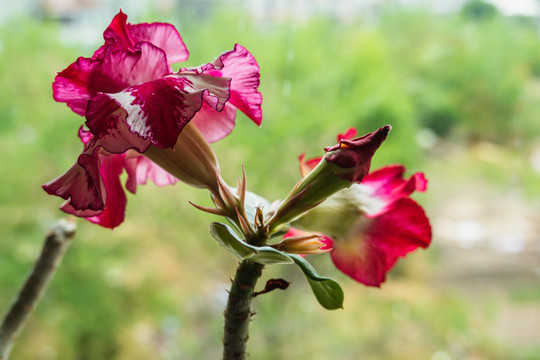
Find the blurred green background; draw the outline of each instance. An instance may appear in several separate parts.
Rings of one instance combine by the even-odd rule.
[[[375,16],[342,18],[322,13],[304,18],[254,16],[243,2],[226,2],[221,6],[209,6],[210,2],[180,1],[164,9],[152,8],[128,19],[132,22],[169,21],[178,27],[191,55],[187,65],[206,63],[238,42],[250,50],[260,63],[264,118],[260,129],[240,114],[233,134],[215,145],[226,181],[233,184],[245,165],[249,189],[273,200],[284,196],[299,178],[297,155],[317,156],[335,141],[335,135],[354,125],[362,134],[389,123],[394,129],[373,160],[373,169],[390,163],[403,163],[411,173],[423,170],[430,181],[428,193],[413,196],[425,207],[434,228],[433,246],[401,260],[381,289],[365,288],[334,269],[327,255],[310,259],[319,272],[336,278],[345,289],[345,310],[329,312],[319,306],[298,270],[291,266],[268,267],[261,280],[279,276],[293,282],[291,288],[257,297],[249,347],[252,359],[433,359],[540,359],[540,54],[538,18],[527,16],[505,16],[494,7],[477,1],[442,15],[422,8],[380,6]],[[77,235],[47,293],[13,350],[12,360],[115,359],[215,359],[221,356],[222,310],[236,261],[209,236],[208,223],[218,219],[193,209],[187,201],[209,206],[208,194],[179,184],[161,189],[151,183],[129,197],[126,222],[112,232],[79,219]],[[5,312],[40,250],[45,231],[63,214],[58,210],[62,200],[45,194],[40,186],[68,169],[82,149],[76,134],[83,119],[52,99],[51,83],[55,75],[80,56],[90,56],[96,44],[84,45],[67,20],[43,11],[44,17],[23,16],[2,22],[0,30],[0,311]],[[105,27],[117,10],[102,15]],[[89,33],[99,42],[104,27]],[[66,41],[66,29],[74,37],[76,41]]]

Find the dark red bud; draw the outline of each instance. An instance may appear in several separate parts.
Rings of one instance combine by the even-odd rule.
[[[354,139],[348,140],[340,140],[338,144],[334,146],[325,148],[326,154],[324,158],[327,161],[336,165],[345,171],[338,174],[340,177],[351,182],[360,182],[369,172],[372,158],[375,152],[386,138],[388,133],[391,129],[390,124],[380,128],[376,131]]]

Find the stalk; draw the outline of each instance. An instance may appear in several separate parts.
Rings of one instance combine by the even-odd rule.
[[[246,260],[239,264],[231,287],[225,312],[225,320],[223,344],[224,344],[223,360],[243,360],[247,359],[247,342],[249,338],[249,324],[252,316],[251,305],[255,286],[262,273],[263,265]]]

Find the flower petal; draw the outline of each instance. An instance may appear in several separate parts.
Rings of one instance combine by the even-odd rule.
[[[161,49],[165,52],[167,59],[169,65],[179,62],[188,60],[189,53],[184,43],[175,27],[173,25],[165,23],[144,23],[142,24],[127,24],[128,31],[135,42],[148,42]]]
[[[124,168],[124,155],[119,155],[115,154],[107,155],[100,154],[100,173],[106,193],[106,202],[103,211],[98,215],[87,217],[87,220],[107,228],[114,228],[121,224],[124,220],[127,199],[120,180],[120,176]]]
[[[111,46],[104,51],[102,62],[98,69],[99,71],[93,76],[97,78],[93,85],[96,93],[100,92],[113,93],[118,92],[129,86],[135,85],[161,78],[169,73],[166,56],[163,50],[148,43],[143,43],[136,46],[136,51],[114,50]],[[96,80],[99,80],[99,84]]]
[[[297,236],[306,236],[316,234],[320,236],[320,240],[326,245],[321,250],[332,249],[332,245],[334,244],[334,240],[325,235],[308,231],[303,231],[292,227],[281,237],[284,239]]]
[[[113,45],[116,49],[134,50],[139,43],[144,42],[149,43],[164,51],[167,57],[167,64],[169,65],[178,62],[187,60],[189,56],[187,49],[178,32],[173,25],[165,23],[155,23],[131,24],[127,23],[127,16],[121,10],[113,19],[111,23],[104,33],[104,37],[107,45]]]
[[[355,128],[351,127],[344,133],[339,133],[337,136],[337,141],[346,140],[352,139],[357,136],[357,131]]]
[[[60,209],[66,212],[80,217],[84,217],[88,220],[108,228],[113,228],[123,223],[127,199],[120,181],[120,176],[124,168],[129,171],[125,154],[110,154],[104,151],[97,140],[88,131],[81,128],[79,134],[85,146],[83,153],[79,156],[78,160],[65,174],[43,186],[44,190],[50,194],[59,196],[66,200]]]
[[[106,44],[113,45],[119,48],[128,49],[133,49],[135,43],[129,32],[127,28],[127,15],[120,10],[118,14],[114,17],[109,26],[104,32],[104,37]]]
[[[134,194],[136,193],[138,181],[137,180],[137,167],[138,157],[144,157],[134,150],[128,150],[125,155],[124,168],[126,169],[127,177],[125,185],[127,190]]]
[[[63,206],[67,209],[70,208],[77,210],[92,210],[92,216],[104,209],[105,201],[105,195],[99,172],[99,148],[95,146],[95,141],[90,144],[87,144],[83,152],[79,157],[77,162],[65,173],[59,177],[47,183],[42,186],[47,193],[61,197],[68,202]]]
[[[57,75],[53,84],[53,96],[56,101],[65,102],[76,114],[83,115],[87,108],[88,100],[99,92],[110,93],[120,92],[127,87],[162,77],[168,73],[168,68],[165,53],[151,44],[143,43],[136,52],[130,52],[123,50],[114,50],[110,48],[105,49],[100,59],[96,60],[84,58],[79,59]]]
[[[427,217],[422,207],[409,197],[401,200],[392,210],[374,219],[374,224],[369,230],[370,236],[385,250],[386,258],[386,271],[391,269],[399,257],[403,257],[408,253],[415,250],[420,247],[424,248],[428,247],[431,242],[432,234],[431,226]]]
[[[234,127],[235,123],[235,108],[243,112],[259,126],[262,120],[262,95],[258,92],[258,88],[260,81],[259,67],[253,55],[240,45],[236,44],[234,50],[226,52],[219,56],[211,63],[195,68],[181,69],[179,74],[192,72],[214,76],[230,78],[230,97],[223,113],[218,116],[214,110],[204,106],[194,119],[197,125],[205,137],[210,142],[214,142],[221,139],[230,133]]]
[[[105,94],[94,96],[89,102],[86,114],[86,125],[98,140],[100,145],[109,153],[122,154],[130,149],[134,149],[141,153],[145,151],[150,145],[150,140],[141,137],[135,133],[131,132],[126,123],[127,112],[116,101]]]
[[[259,67],[256,60],[250,52],[239,44],[236,44],[234,50],[222,54],[218,59],[222,64],[220,71],[222,76],[231,78],[231,94],[230,103],[245,114],[259,126],[262,120],[262,111],[261,107],[262,101],[262,94],[258,92],[258,88],[260,81]]]
[[[333,250],[330,257],[338,269],[355,280],[368,286],[372,286],[379,287],[381,283],[385,281],[385,255],[383,250],[379,248],[369,241],[369,239],[359,237],[346,246],[340,241],[334,241]]]
[[[54,99],[59,102],[64,102],[76,113],[80,115],[84,115],[87,105],[87,100],[93,95],[90,87],[91,77],[99,63],[87,58],[79,57],[77,60],[56,76],[52,86]]]
[[[182,129],[202,106],[203,99],[218,108],[223,106],[228,97],[228,88],[229,80],[225,78],[219,78],[206,75],[188,75],[178,76],[174,75],[131,87],[119,93],[98,95],[90,101],[86,115],[88,128],[98,136],[113,136],[117,138],[123,137],[130,140],[116,144],[103,140],[103,145],[108,152],[121,153],[130,148],[134,148],[142,154],[151,143],[161,148],[173,148]],[[123,124],[129,128],[128,132]]]
[[[143,185],[147,183],[147,179],[151,179],[156,185],[161,186],[172,185],[179,181],[173,176],[153,162],[149,159],[143,156],[139,156],[136,160],[136,179],[137,183]]]
[[[334,263],[340,270],[354,279],[368,286],[378,286],[385,281],[387,271],[391,269],[399,257],[403,257],[408,253],[420,247],[425,248],[431,243],[431,226],[422,208],[411,199],[406,198],[401,200],[397,206],[388,212],[374,218],[360,218],[356,228],[346,239],[335,239],[331,256]]]
[[[305,152],[298,157],[300,168],[300,172],[302,176],[303,177],[307,176],[319,163],[322,159],[322,157],[318,157],[307,160],[305,160]]]
[[[236,108],[229,103],[226,103],[222,111],[216,111],[211,106],[206,103],[203,103],[201,110],[196,114],[192,120],[197,127],[201,132],[209,143],[215,142],[225,137],[233,131],[235,124],[235,120]]]
[[[422,172],[412,175],[407,181],[403,176],[406,170],[404,166],[400,165],[390,165],[374,171],[364,177],[360,184],[362,191],[362,195],[370,198],[365,201],[366,204],[376,204],[376,206],[366,207],[367,216],[375,216],[387,211],[398,201],[411,195],[414,191],[418,191],[422,192],[426,190],[427,186],[427,180]]]

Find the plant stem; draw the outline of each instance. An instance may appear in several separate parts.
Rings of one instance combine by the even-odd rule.
[[[48,285],[57,268],[75,233],[76,228],[75,223],[67,221],[61,221],[50,231],[46,238],[40,255],[35,264],[33,269],[3,320],[0,326],[0,360],[7,360],[14,344],[22,330]]]
[[[249,324],[252,315],[251,308],[251,304],[256,283],[262,273],[263,265],[246,260],[244,260],[237,269],[236,274],[231,287],[225,312],[225,320],[223,344],[224,344],[223,360],[243,360],[247,359],[247,342],[249,338]]]

